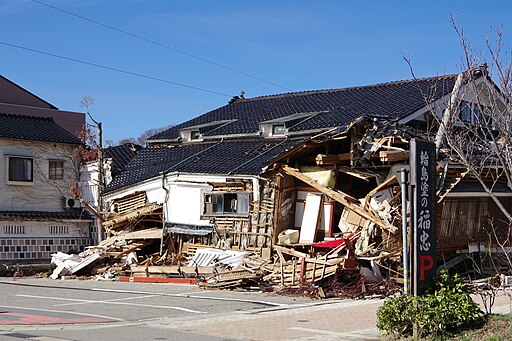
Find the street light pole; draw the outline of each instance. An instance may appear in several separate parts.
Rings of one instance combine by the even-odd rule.
[[[98,165],[99,169],[98,174],[99,172],[98,189],[98,209],[101,213],[104,207],[103,202],[102,194],[104,187],[104,173],[103,156],[102,133],[102,122],[97,122],[93,120],[96,123],[98,132]],[[101,242],[103,239],[103,231],[102,222],[98,219],[97,226],[98,242]]]

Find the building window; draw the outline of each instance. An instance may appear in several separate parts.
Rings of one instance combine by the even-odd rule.
[[[201,136],[200,137],[200,132],[198,131],[191,131],[190,134],[190,140],[199,140]]]
[[[459,115],[460,120],[464,123],[473,124],[487,124],[492,125],[490,108],[479,105],[475,103],[462,102],[462,106],[460,110]]]
[[[8,179],[9,181],[32,182],[33,180],[33,159],[25,157],[9,157],[9,172]]]
[[[49,179],[54,180],[63,180],[64,172],[64,163],[65,162],[61,161],[50,160],[49,163]]]
[[[249,193],[214,193],[210,194],[205,194],[205,199],[204,214],[209,215],[247,215],[249,212]]]
[[[284,135],[286,131],[285,125],[283,124],[277,124],[272,126],[272,135]]]
[[[460,111],[460,118],[462,122],[467,123],[471,123],[471,108],[469,104],[470,103],[463,102],[462,107]]]

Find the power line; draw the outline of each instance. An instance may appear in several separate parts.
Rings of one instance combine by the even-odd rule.
[[[95,24],[118,32],[146,42],[155,45],[162,47],[167,49],[187,56],[196,59],[216,66],[245,76],[280,88],[289,91],[293,91],[288,88],[278,84],[263,79],[218,63],[207,59],[173,47],[141,36],[115,27],[80,15],[57,7],[43,2],[38,0],[31,0],[34,2],[47,7],[61,12],[81,19]]]
[[[191,89],[209,93],[229,97],[233,97],[227,94],[215,91],[189,85],[164,79],[146,75],[134,72],[124,70],[112,67],[81,60],[52,53],[38,50],[5,42],[1,41],[0,40],[0,44],[11,47],[32,52],[53,57],[75,62],[108,70],[126,74],[138,77],[161,82]]]

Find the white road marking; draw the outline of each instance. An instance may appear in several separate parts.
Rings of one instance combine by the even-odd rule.
[[[146,298],[153,297],[157,297],[157,295],[145,295],[143,296],[132,297],[113,299],[106,300],[96,301],[76,302],[72,303],[55,304],[54,306],[61,306],[78,305],[82,305],[101,302],[107,303],[119,301],[129,300]]]
[[[121,305],[136,306],[152,308],[181,310],[179,311],[201,314],[206,312],[197,311],[185,308],[173,306],[164,306],[154,305],[142,304],[122,302],[109,302],[109,304],[114,305]],[[55,297],[28,295],[19,294],[15,296],[21,297],[34,298],[52,300],[56,300],[69,301],[78,302],[99,303],[101,304],[105,301],[92,300],[72,299]]]
[[[287,304],[283,304],[272,302],[256,300],[245,299],[227,298],[207,296],[198,295],[196,294],[192,295],[185,293],[176,294],[168,293],[155,293],[140,291],[121,290],[111,289],[96,288],[92,288],[91,291],[108,292],[122,293],[143,294],[152,294],[160,296],[177,297],[213,300],[235,302],[240,302],[247,303],[258,304],[277,307],[287,307]]]
[[[122,322],[126,320],[118,318],[117,318],[100,315],[95,314],[83,313],[67,311],[58,310],[42,309],[34,308],[30,307],[8,306],[0,306],[0,308],[15,309],[20,309],[37,311],[50,312],[57,313],[61,313],[77,315],[94,317],[108,319],[117,321]]]
[[[40,341],[74,341],[71,339],[65,339],[52,337],[42,336],[35,336],[33,337],[27,338],[27,340]]]

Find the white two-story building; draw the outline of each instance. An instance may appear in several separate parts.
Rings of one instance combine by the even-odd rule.
[[[91,243],[91,217],[80,206],[79,201],[70,196],[70,186],[77,185],[79,166],[73,156],[73,150],[82,143],[76,135],[80,122],[84,123],[84,114],[61,111],[29,92],[4,78],[0,77],[2,93],[0,97],[0,261],[9,260],[17,261],[50,259],[52,253],[59,251],[67,252],[73,250],[78,252]],[[73,134],[62,126],[67,125]]]

